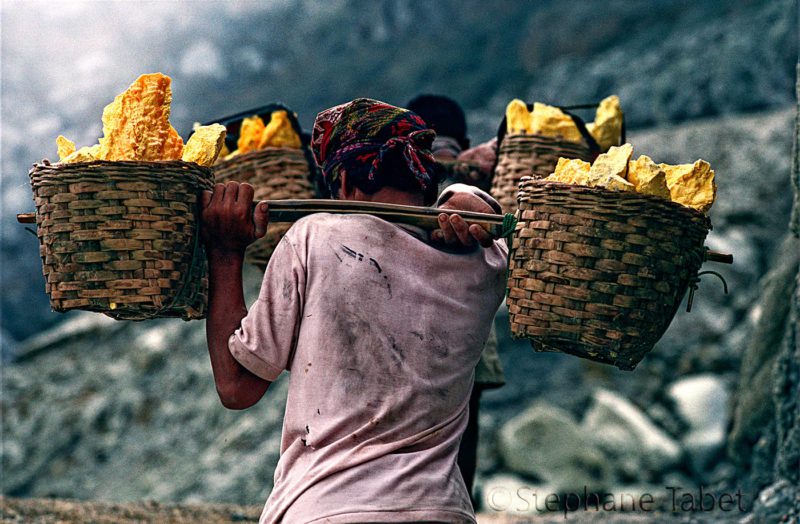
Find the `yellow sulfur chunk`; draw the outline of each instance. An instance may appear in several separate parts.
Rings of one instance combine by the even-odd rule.
[[[533,134],[531,118],[531,114],[526,105],[522,100],[514,99],[507,105],[506,112],[506,130],[509,135],[516,134]]]
[[[659,166],[649,157],[645,155],[641,155],[638,159],[629,162],[628,167],[627,180],[634,185],[637,192],[656,196],[670,200],[670,192],[666,182],[666,175],[663,169]]]
[[[61,160],[62,163],[66,163],[87,162],[100,159],[100,149],[101,147],[98,143],[90,147],[84,146]]]
[[[591,167],[589,175],[589,185],[603,187],[607,189],[633,191],[635,186],[626,180],[628,164],[633,152],[633,148],[629,143],[622,146],[611,147],[608,152],[599,155]]]
[[[184,146],[183,140],[175,129],[170,124],[170,129],[163,146],[162,154],[160,160],[178,160],[182,157]]]
[[[587,128],[600,147],[601,151],[607,151],[610,147],[619,145],[621,140],[623,116],[619,99],[615,94],[602,100],[597,109],[594,123],[587,124]]]
[[[301,146],[300,138],[292,126],[287,113],[284,109],[272,112],[269,124],[265,128],[263,132],[257,148],[272,147],[282,147],[299,149]]]
[[[187,142],[183,149],[182,160],[188,162],[194,162],[202,166],[210,166],[214,164],[223,146],[226,133],[225,127],[219,124],[213,124],[211,125],[197,127],[192,135]]]
[[[588,185],[589,177],[588,177],[591,166],[589,163],[579,159],[569,159],[561,157],[553,173],[544,180],[547,181],[552,181],[570,184]]]
[[[61,135],[56,138],[57,150],[59,157],[60,161],[62,161],[76,151],[75,144],[73,142]]]
[[[178,148],[178,142],[180,138],[169,123],[170,107],[172,96],[170,78],[160,73],[142,75],[124,92],[116,97],[114,101],[104,108],[102,120],[104,137],[100,139],[100,158],[107,160],[128,160],[157,161],[176,156],[180,157],[178,150],[182,148],[182,139]]]
[[[625,145],[612,147],[606,153],[599,155],[592,165],[590,172],[593,178],[599,178],[613,175],[625,179],[628,167],[628,163],[633,153],[633,148],[631,144],[623,144]]]
[[[558,108],[537,102],[538,103],[534,103],[534,108],[531,119],[531,125],[533,129],[533,133],[553,137],[559,137],[566,141],[577,142],[581,142],[583,138],[573,119]]]
[[[665,171],[667,184],[670,192],[670,197],[674,201],[705,213],[711,208],[716,196],[716,186],[714,180],[714,172],[710,167],[709,163],[703,160],[698,160],[693,164],[686,164],[674,165],[660,164],[661,169]]]
[[[240,134],[237,144],[239,154],[242,154],[256,150],[260,141],[265,128],[263,120],[257,116],[252,116],[244,119],[241,125]]]
[[[617,175],[609,175],[609,176],[593,181],[593,187],[601,187],[612,190],[621,191],[635,191],[634,185]]]

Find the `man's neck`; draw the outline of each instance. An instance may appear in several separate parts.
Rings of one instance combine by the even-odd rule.
[[[406,192],[392,187],[385,187],[370,195],[364,193],[360,191],[356,191],[353,199],[358,201],[375,202],[415,206],[424,206],[424,198],[422,194]]]

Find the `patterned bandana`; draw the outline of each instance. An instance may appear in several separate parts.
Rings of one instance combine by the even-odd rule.
[[[322,171],[326,185],[334,192],[342,173],[347,173],[348,180],[357,181],[376,190],[385,185],[385,180],[376,180],[376,176],[388,176],[378,169],[385,156],[391,152],[399,153],[423,191],[438,183],[436,162],[430,150],[435,134],[414,112],[371,99],[361,98],[326,110],[317,115],[312,133],[311,146],[315,158]]]

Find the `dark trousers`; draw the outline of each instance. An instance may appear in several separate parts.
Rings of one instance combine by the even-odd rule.
[[[469,494],[472,501],[473,507],[477,507],[476,502],[472,493],[477,462],[478,430],[478,415],[481,392],[480,386],[475,385],[473,388],[469,403],[469,412],[468,423],[461,440],[457,461],[458,466],[460,470]]]

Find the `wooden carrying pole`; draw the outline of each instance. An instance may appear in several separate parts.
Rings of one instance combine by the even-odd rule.
[[[504,215],[482,213],[384,203],[317,199],[295,200],[266,200],[269,206],[269,221],[276,223],[291,223],[307,215],[320,212],[340,214],[369,214],[391,222],[415,226],[430,230],[438,228],[438,214],[443,213],[458,213],[469,224],[478,224],[494,235],[499,236],[503,233]],[[733,264],[733,255],[706,251],[706,260],[720,263]],[[35,223],[35,213],[17,214],[18,223]]]

